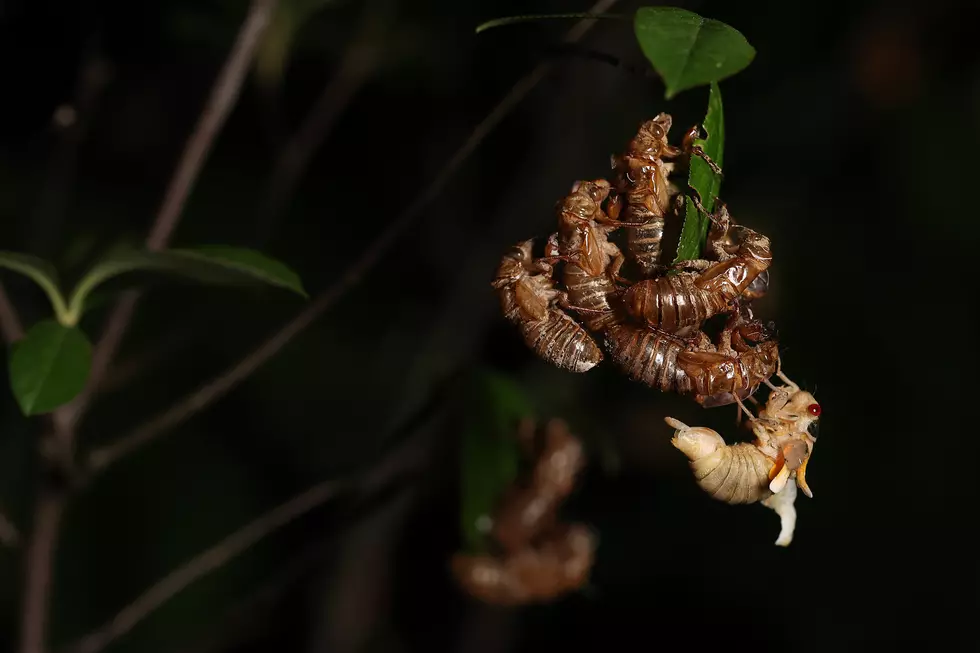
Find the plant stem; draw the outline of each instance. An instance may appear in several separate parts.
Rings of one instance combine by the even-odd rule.
[[[115,615],[108,623],[87,635],[67,649],[66,653],[98,653],[119,637],[127,633],[136,625],[171,598],[205,575],[218,569],[268,535],[336,496],[343,486],[334,481],[327,481],[317,485],[258,518],[210,548],[196,556],[163,578]]]

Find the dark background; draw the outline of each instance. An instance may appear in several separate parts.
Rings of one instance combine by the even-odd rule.
[[[757,311],[779,323],[785,370],[816,393],[824,409],[819,443],[808,474],[815,499],[800,498],[796,539],[788,550],[772,546],[779,527],[771,511],[714,503],[697,489],[661,418],[666,414],[733,434],[733,409],[707,410],[630,382],[604,365],[585,375],[565,374],[535,359],[501,317],[488,282],[502,251],[514,241],[553,230],[553,205],[574,180],[599,177],[642,120],[667,109],[678,130],[702,117],[707,90],[689,90],[668,104],[658,83],[595,61],[566,57],[471,157],[368,277],[231,395],[99,477],[70,508],[57,557],[50,640],[61,646],[101,624],[166,572],[273,506],[321,480],[403,457],[424,462],[317,509],[186,590],[109,648],[113,651],[513,651],[749,647],[761,651],[863,650],[871,644],[974,645],[977,575],[972,517],[977,449],[971,401],[977,366],[971,314],[977,289],[966,263],[978,243],[975,192],[980,124],[980,74],[974,3],[932,2],[695,2],[682,5],[737,27],[759,51],[749,69],[722,83],[728,133],[723,194],[738,219],[772,237],[775,254],[771,291]],[[313,295],[329,285],[435,176],[469,132],[571,24],[561,21],[472,34],[479,21],[508,14],[587,10],[584,3],[403,1],[386,5],[334,0],[308,14],[292,40],[281,78],[252,76],[190,199],[174,244],[225,243],[259,247],[296,267]],[[50,256],[69,277],[107,245],[145,235],[177,158],[244,13],[245,1],[68,2],[4,0],[0,10],[0,248]],[[592,464],[567,509],[601,533],[597,562],[589,590],[550,605],[512,612],[483,608],[456,592],[445,565],[459,544],[456,448],[467,408],[458,375],[489,367],[519,382],[542,416],[561,415],[593,446]],[[119,356],[122,363],[156,352],[156,360],[100,397],[81,434],[81,450],[110,441],[238,359],[303,307],[285,293],[162,283],[152,286]],[[380,21],[370,42],[380,57],[336,122],[282,213],[261,211],[282,139],[298,127],[366,17]],[[18,525],[30,523],[39,423],[22,419],[8,391],[0,394],[0,502]],[[15,643],[22,553],[3,549],[0,556],[0,648],[10,651]],[[77,101],[80,71],[104,64],[108,84],[81,103],[83,127],[64,131],[51,122],[56,106]],[[642,64],[629,24],[603,20],[585,39],[587,46]],[[28,324],[49,314],[43,295],[13,274],[2,278]],[[81,324],[94,338],[105,312],[100,308]]]

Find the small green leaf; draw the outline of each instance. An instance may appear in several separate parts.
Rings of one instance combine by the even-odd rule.
[[[57,317],[61,320],[66,311],[65,301],[59,287],[58,275],[55,269],[49,262],[34,256],[12,252],[0,251],[0,268],[5,268],[19,273],[30,278],[41,287],[48,296]]]
[[[521,454],[516,435],[516,428],[521,418],[531,417],[533,412],[521,389],[506,377],[488,372],[475,374],[468,388],[467,417],[461,450],[461,524],[465,542],[472,553],[486,550],[487,544],[486,534],[480,527],[480,523],[491,514],[503,491],[516,480]]]
[[[76,328],[66,327],[53,320],[45,320],[34,325],[23,338],[12,345],[9,363],[9,372],[12,391],[23,413],[28,416],[49,412],[69,402],[82,391],[90,373],[92,352],[90,343],[82,332]]]
[[[755,55],[755,50],[740,32],[723,22],[705,18],[687,10],[671,7],[644,7],[637,11],[634,21],[635,35],[645,56],[663,79],[666,87],[666,98],[670,99],[683,90],[720,81],[742,70],[750,64]]]
[[[704,151],[719,167],[723,166],[724,141],[725,137],[723,108],[720,90],[716,83],[712,83],[710,88],[707,113],[702,126],[707,135],[705,140],[696,139],[695,144],[701,146]],[[700,258],[702,254],[711,220],[699,212],[691,200],[689,195],[685,203],[686,211],[685,220],[679,242],[675,262]],[[720,194],[721,176],[714,173],[708,164],[702,159],[696,156],[692,156],[688,182],[690,187],[696,190],[704,207],[709,211],[714,210],[715,198]]]

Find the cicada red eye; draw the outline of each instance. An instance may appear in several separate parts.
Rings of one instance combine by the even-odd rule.
[[[819,417],[821,413],[821,406],[815,403],[808,406],[807,410],[811,415],[815,417]]]

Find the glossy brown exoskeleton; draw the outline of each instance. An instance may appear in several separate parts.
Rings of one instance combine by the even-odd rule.
[[[746,227],[735,224],[723,203],[718,212],[711,216],[713,224],[722,226],[712,230],[709,246],[718,256],[718,262],[703,261],[685,262],[686,266],[699,265],[705,269],[698,272],[681,272],[643,280],[629,287],[624,293],[623,304],[630,314],[642,320],[649,326],[673,333],[687,327],[699,325],[712,316],[732,310],[732,306],[769,267],[772,260],[770,242],[768,238]],[[755,289],[751,297],[759,296],[759,289]]]
[[[681,172],[687,169],[691,155],[702,157],[713,169],[720,173],[719,169],[694,142],[698,135],[697,126],[688,131],[680,147],[669,145],[668,134],[672,124],[671,115],[662,112],[653,119],[643,123],[623,154],[611,158],[611,165],[616,174],[616,187],[617,195],[610,208],[610,214],[634,225],[627,228],[627,253],[645,277],[653,275],[662,268],[659,261],[666,216],[683,210],[683,204],[673,204],[671,198],[679,193],[679,189],[668,180],[677,167]]]
[[[555,289],[552,265],[545,260],[533,258],[533,239],[515,245],[502,259],[492,284],[498,292],[504,316],[519,327],[527,345],[541,358],[561,368],[574,372],[586,372],[602,360],[603,355],[598,345],[588,332],[559,306],[565,299],[564,293]]]

